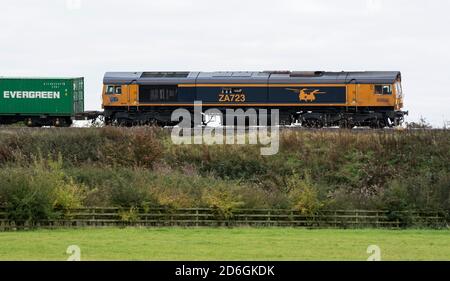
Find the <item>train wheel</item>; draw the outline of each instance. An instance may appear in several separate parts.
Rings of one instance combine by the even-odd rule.
[[[323,128],[324,126],[323,122],[319,120],[317,120],[317,122],[315,124],[314,128]]]
[[[125,119],[126,118],[121,118],[117,120],[117,123],[119,127],[131,127],[133,125],[131,120]]]
[[[31,127],[34,128],[38,127],[42,127],[43,125],[40,121],[39,119],[35,118],[30,118],[26,120],[26,123],[25,121],[27,127]]]
[[[53,122],[53,126],[58,127],[70,127],[73,123],[73,122],[71,118],[55,118]]]
[[[371,123],[370,128],[375,129],[382,129],[386,127],[387,125],[386,121],[384,120],[377,119],[379,120],[375,120]]]
[[[322,121],[318,119],[309,118],[311,119],[307,119],[302,123],[302,127],[303,126],[307,128],[323,128],[324,125]]]
[[[280,118],[279,122],[281,126],[282,125],[285,126],[289,126],[297,122],[296,121],[296,120],[294,116],[293,115],[289,115],[289,116],[284,118]]]
[[[342,129],[353,129],[355,125],[354,125],[352,121],[348,120],[345,119],[340,122],[339,127]]]

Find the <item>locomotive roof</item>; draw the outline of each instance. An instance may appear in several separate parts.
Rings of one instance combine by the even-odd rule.
[[[238,83],[247,84],[265,84],[269,83],[276,84],[286,83],[299,84],[346,84],[351,83],[372,84],[390,84],[401,79],[401,72],[395,71],[340,72],[308,71],[264,71],[262,72],[107,72],[104,77],[104,84],[139,84],[143,85],[172,84],[217,84],[221,83],[226,84],[234,84]]]

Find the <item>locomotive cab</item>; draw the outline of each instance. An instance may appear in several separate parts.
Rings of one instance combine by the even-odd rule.
[[[137,96],[138,90],[138,86],[134,84],[105,84],[103,87],[102,102],[103,108],[110,106],[115,107],[121,107],[126,106],[124,107],[136,106],[138,98]]]
[[[364,101],[364,95],[360,96],[359,101],[358,99],[360,105],[370,105],[374,106],[378,116],[374,119],[369,119],[368,126],[375,128],[389,126],[389,127],[398,126],[404,121],[404,116],[409,114],[408,112],[402,111],[404,105],[403,102],[403,91],[401,81],[401,75],[399,72],[393,81],[385,81],[389,83],[375,83],[371,85],[372,93],[368,99]],[[360,122],[363,124],[368,122]],[[366,104],[368,100],[370,102],[367,104]]]
[[[400,78],[399,81],[398,79],[394,85],[395,92],[396,98],[395,110],[400,110],[402,109],[404,105],[403,104],[403,91],[402,86]]]
[[[407,115],[410,113],[407,111],[402,111],[404,104],[403,100],[404,98],[403,90],[401,80],[401,75],[399,74],[393,86],[394,91],[395,95],[394,116],[391,119],[394,126],[398,126],[402,123],[403,123],[405,115]]]
[[[103,101],[103,105],[119,105],[124,98],[124,92],[122,88],[122,85],[104,85],[103,88],[103,93],[102,97]]]

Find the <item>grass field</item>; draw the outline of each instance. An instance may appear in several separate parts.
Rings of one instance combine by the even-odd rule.
[[[197,228],[193,229],[177,228],[159,228],[147,229],[128,228],[124,229],[86,229],[72,230],[66,229],[0,233],[0,260],[67,260],[66,248],[71,245],[78,245],[81,249],[81,260],[88,260],[244,260],[248,261],[257,260],[349,260],[364,261],[370,256],[366,252],[369,245],[378,245],[381,249],[381,260],[450,260],[450,230],[314,230],[287,228],[237,228],[233,229],[215,228]]]

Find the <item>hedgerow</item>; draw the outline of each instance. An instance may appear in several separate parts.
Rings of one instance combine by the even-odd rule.
[[[280,137],[280,152],[272,156],[261,156],[259,147],[248,145],[174,145],[170,140],[170,132],[154,128],[92,128],[88,129],[28,130],[4,130],[0,135],[0,205],[6,206],[12,218],[30,220],[61,215],[65,210],[81,206],[120,206],[130,208],[139,208],[152,206],[173,208],[200,207],[216,208],[225,218],[235,208],[291,208],[307,213],[328,209],[366,209],[399,211],[425,209],[441,211],[450,209],[450,132],[445,130],[367,131],[282,131]]]

